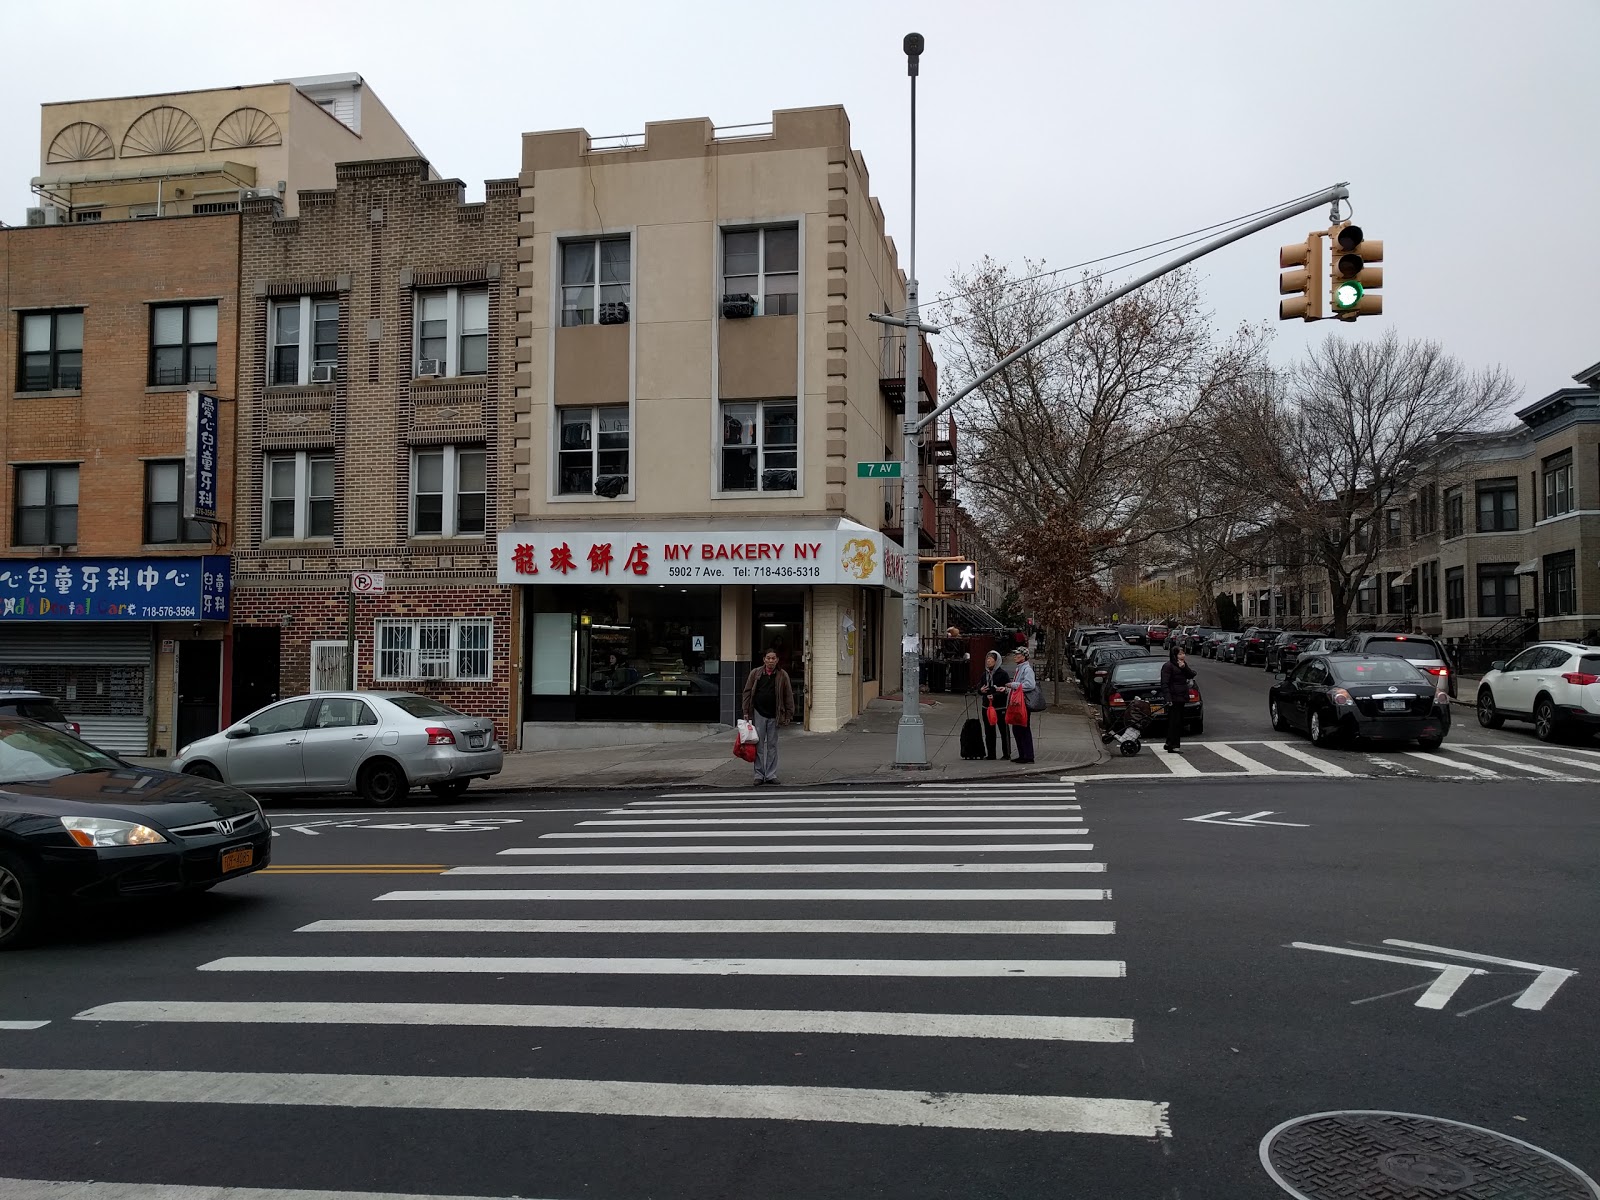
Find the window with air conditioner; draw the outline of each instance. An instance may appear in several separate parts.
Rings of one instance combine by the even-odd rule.
[[[314,383],[332,383],[336,377],[339,347],[339,304],[337,298],[305,296],[273,302],[269,312],[269,384],[276,386],[302,386]]]
[[[417,292],[415,298],[415,353],[417,377],[450,377],[487,374],[488,324],[488,288],[472,288],[451,288]]]
[[[189,304],[158,305],[151,308],[150,356],[148,381],[151,386],[183,385],[193,383],[217,383],[218,305],[216,301]]]
[[[560,407],[557,411],[557,492],[564,495],[597,494],[614,497],[628,491],[630,446],[629,417],[627,406]]]
[[[561,243],[561,325],[566,327],[596,324],[625,324],[630,318],[631,278],[631,245],[628,237],[598,239],[571,240]]]
[[[799,233],[797,224],[753,229],[731,229],[723,231],[723,293],[725,297],[748,294],[756,301],[756,315],[793,315],[800,311],[799,282]]]
[[[77,464],[29,464],[15,467],[15,490],[13,544],[19,546],[75,545],[78,540],[79,469]]]
[[[483,447],[463,446],[441,446],[414,449],[412,460],[412,535],[443,537],[476,536],[485,533],[486,491],[486,452]]]
[[[184,519],[182,493],[185,466],[182,461],[146,462],[144,529],[144,542],[148,545],[183,543],[210,543],[211,527],[204,522]]]
[[[376,646],[375,677],[381,681],[437,680],[488,681],[492,679],[492,618],[434,618],[402,619],[380,618],[374,621]]]
[[[81,387],[84,316],[82,309],[21,313],[18,391],[77,390]]]
[[[798,490],[798,407],[795,400],[725,402],[722,406],[721,491],[792,492]]]
[[[265,535],[267,539],[301,540],[333,537],[335,522],[335,459],[332,451],[302,451],[268,456],[264,464],[265,492]]]

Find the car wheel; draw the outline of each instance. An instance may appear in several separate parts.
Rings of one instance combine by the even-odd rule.
[[[1484,687],[1479,690],[1477,702],[1477,717],[1481,726],[1492,729],[1500,729],[1504,724],[1505,718],[1499,714],[1490,688]]]
[[[1536,702],[1534,709],[1534,727],[1536,735],[1541,741],[1551,742],[1560,740],[1563,730],[1553,702],[1548,696],[1541,696]]]
[[[376,806],[388,805],[404,797],[409,790],[409,783],[402,769],[390,759],[379,759],[364,766],[358,778],[358,792],[367,802]]]
[[[214,765],[204,762],[197,762],[187,766],[182,773],[190,776],[215,781],[221,781],[221,775]]]
[[[0,850],[0,951],[24,946],[37,935],[44,919],[44,890],[37,873],[29,862],[14,852]]]
[[[440,800],[455,800],[465,793],[469,784],[470,780],[449,780],[435,783],[429,785],[430,792]]]
[[[1439,737],[1419,738],[1418,745],[1421,750],[1431,752],[1439,749],[1443,741],[1443,736]]]
[[[1288,722],[1284,719],[1278,703],[1275,699],[1269,702],[1269,711],[1272,727],[1275,731],[1284,732],[1289,730]]]
[[[1309,724],[1309,735],[1312,743],[1321,746],[1330,746],[1337,740],[1338,734],[1337,725],[1331,728],[1325,723],[1322,713],[1314,712],[1310,715]]]

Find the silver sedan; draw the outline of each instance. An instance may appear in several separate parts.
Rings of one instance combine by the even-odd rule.
[[[283,700],[266,707],[222,731],[184,746],[172,763],[172,770],[222,781],[254,793],[356,793],[375,806],[400,801],[413,786],[425,785],[442,800],[460,797],[472,779],[492,777],[503,769],[503,751],[495,739],[492,720],[468,716],[425,696],[402,692],[329,692]]]

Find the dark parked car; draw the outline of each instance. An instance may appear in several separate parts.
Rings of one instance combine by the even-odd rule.
[[[219,881],[240,877],[269,865],[271,829],[259,803],[247,793],[218,782],[130,765],[71,735],[30,720],[0,716],[0,950],[22,945],[39,933],[50,909],[69,903],[122,900],[207,889]]]
[[[1127,644],[1117,629],[1111,628],[1096,628],[1084,631],[1079,635],[1075,635],[1075,639],[1069,648],[1069,661],[1074,671],[1081,678],[1086,655],[1091,647],[1102,644],[1121,645]]]
[[[1140,696],[1151,703],[1153,717],[1151,727],[1164,730],[1167,720],[1166,697],[1160,685],[1161,669],[1168,659],[1164,656],[1144,656],[1124,660],[1114,664],[1102,685],[1101,714],[1103,728],[1116,733],[1124,728],[1128,704]],[[1190,680],[1189,700],[1184,713],[1186,733],[1202,734],[1204,726],[1202,702],[1197,680]]]
[[[1241,633],[1237,631],[1230,631],[1224,633],[1213,646],[1211,657],[1219,661],[1230,662],[1234,661],[1234,653],[1238,645]]]
[[[1226,630],[1207,628],[1200,631],[1189,652],[1200,657],[1216,658],[1218,648],[1228,635]]]
[[[1457,681],[1443,646],[1427,635],[1371,631],[1354,633],[1344,642],[1344,650],[1349,653],[1366,654],[1387,654],[1404,658],[1433,677],[1436,682],[1454,698],[1457,693]]]
[[[1120,644],[1099,644],[1092,647],[1085,661],[1084,669],[1080,674],[1080,682],[1087,700],[1097,702],[1100,697],[1101,687],[1110,671],[1111,665],[1127,659],[1149,657],[1142,648]]]
[[[1147,646],[1147,627],[1143,625],[1129,624],[1124,623],[1117,627],[1118,632],[1128,644],[1143,646]]]
[[[1423,750],[1437,749],[1450,729],[1450,702],[1431,676],[1401,658],[1384,655],[1329,654],[1304,656],[1290,675],[1279,673],[1269,693],[1269,717],[1275,731],[1304,730],[1315,744],[1324,745],[1361,738],[1391,741],[1416,741]]]
[[[1232,661],[1248,666],[1265,662],[1268,646],[1283,630],[1265,626],[1255,626],[1244,629],[1237,644],[1234,648]]]
[[[1265,668],[1270,671],[1288,671],[1292,669],[1295,662],[1308,644],[1320,636],[1316,631],[1300,630],[1280,633],[1268,646],[1265,658]]]

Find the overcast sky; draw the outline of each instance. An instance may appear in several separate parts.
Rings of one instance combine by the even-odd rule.
[[[707,116],[720,125],[765,120],[773,109],[843,102],[903,257],[908,235],[907,83],[900,39],[914,28],[928,39],[919,86],[919,270],[925,296],[938,295],[952,267],[989,255],[1067,265],[1214,223],[1348,179],[1359,224],[1386,243],[1385,315],[1356,326],[1280,324],[1276,352],[1287,359],[1312,336],[1370,337],[1389,325],[1405,336],[1438,339],[1470,365],[1505,364],[1533,401],[1600,358],[1600,57],[1600,1],[1375,0],[1323,5],[1207,0],[1033,4],[936,0],[910,5],[854,0],[559,3],[506,0],[285,0],[240,6],[155,0],[40,5],[11,0],[5,13],[9,58],[0,79],[0,219],[20,224],[37,167],[40,102],[265,82],[278,77],[359,71],[444,175],[461,176],[479,198],[483,179],[516,174],[521,131],[581,126],[596,136],[641,131],[647,120]],[[1254,236],[1202,263],[1218,322],[1277,321],[1277,248],[1318,226],[1321,212]]]

